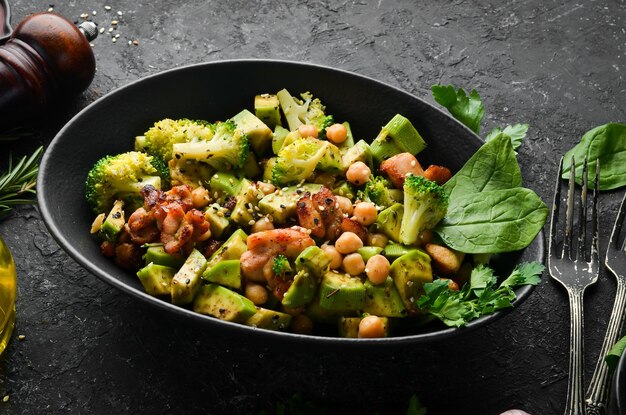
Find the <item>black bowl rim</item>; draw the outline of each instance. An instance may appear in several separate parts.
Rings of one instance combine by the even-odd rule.
[[[45,199],[46,178],[41,172],[37,181],[37,198],[40,211],[46,226],[57,243],[76,261],[90,272],[109,284],[162,310],[169,311],[181,317],[187,317],[213,326],[217,329],[228,329],[236,335],[248,335],[253,333],[259,337],[270,341],[278,339],[299,343],[314,344],[312,343],[356,346],[381,345],[398,345],[424,343],[442,340],[477,328],[503,317],[524,301],[534,289],[533,285],[522,286],[516,292],[517,297],[513,303],[514,308],[504,309],[477,319],[460,328],[447,328],[437,331],[405,336],[370,339],[358,339],[334,337],[305,335],[261,329],[217,319],[180,307],[151,296],[112,277],[95,266],[65,239],[61,230],[56,225]],[[404,90],[375,79],[349,71],[312,63],[273,59],[233,59],[192,64],[161,71],[133,81],[108,93],[87,106],[66,123],[53,139],[44,154],[40,163],[40,172],[46,171],[51,155],[66,131],[84,114],[93,110],[114,98],[120,92],[146,80],[166,76],[173,71],[182,71],[203,66],[234,65],[243,65],[253,63],[261,63],[291,66],[295,68],[309,67],[315,70],[333,72],[361,79],[393,90],[398,93],[403,94],[442,114],[452,122],[456,123],[469,132],[481,145],[484,141],[471,130],[448,114],[424,100]],[[537,243],[537,254],[534,260],[544,263],[545,255],[544,234],[542,229],[535,239]]]

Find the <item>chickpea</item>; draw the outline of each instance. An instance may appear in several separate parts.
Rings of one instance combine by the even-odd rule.
[[[330,268],[333,269],[337,269],[342,265],[343,257],[337,250],[335,247],[331,245],[323,244],[320,248],[325,252],[331,257]]]
[[[209,193],[204,187],[200,186],[193,190],[191,194],[193,207],[197,209],[200,209],[208,205],[209,201]]]
[[[353,211],[353,206],[352,202],[349,198],[342,196],[335,196],[337,203],[339,207],[342,211],[343,213],[347,213],[348,215],[352,215]]]
[[[353,212],[353,219],[362,225],[368,226],[375,222],[377,217],[377,212],[376,205],[370,202],[360,202],[355,205]]]
[[[342,254],[347,254],[355,252],[359,249],[363,247],[363,242],[355,233],[351,232],[345,232],[335,241],[335,247],[338,252]]]
[[[326,135],[327,139],[333,143],[338,144],[342,143],[346,140],[347,136],[347,131],[346,127],[342,124],[337,123],[332,125],[326,129]]]
[[[360,161],[358,161],[349,166],[346,172],[346,177],[349,182],[356,185],[361,185],[365,183],[369,178],[371,174],[370,168],[364,163]]]
[[[388,244],[388,238],[385,234],[379,233],[369,233],[367,239],[367,244],[370,246],[375,246],[383,248]]]
[[[259,284],[252,283],[248,283],[245,288],[245,297],[252,301],[256,305],[261,305],[268,301],[268,293],[265,287]]]
[[[275,187],[272,183],[262,182],[260,181],[256,183],[260,191],[265,195],[267,195],[274,192],[275,191]]]
[[[272,222],[266,217],[263,217],[259,219],[252,225],[251,229],[251,233],[255,233],[264,231],[273,230],[274,226]]]
[[[383,321],[379,316],[370,315],[363,318],[359,324],[358,337],[361,338],[379,338],[385,336],[385,325]]]
[[[304,314],[301,314],[294,316],[291,322],[291,328],[294,333],[301,334],[311,334],[313,330],[313,322],[309,317]]]
[[[343,269],[349,274],[353,276],[360,275],[365,269],[365,264],[361,255],[357,253],[352,253],[345,256],[343,260]]]
[[[367,262],[365,269],[366,274],[368,278],[372,284],[377,285],[381,284],[385,282],[389,274],[390,270],[390,264],[388,260],[385,256],[381,255],[373,255]]]
[[[306,137],[310,137],[317,138],[318,136],[318,128],[313,125],[304,124],[299,127],[298,126],[298,131],[301,136],[301,137],[305,138]]]

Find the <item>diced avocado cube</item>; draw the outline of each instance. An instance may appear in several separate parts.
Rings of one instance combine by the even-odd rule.
[[[219,239],[229,227],[230,223],[229,219],[224,215],[223,208],[219,204],[215,203],[208,206],[204,212],[206,220],[209,222],[212,237]]]
[[[315,296],[317,289],[317,282],[315,277],[309,269],[301,269],[296,275],[292,283],[286,291],[282,300],[282,305],[290,307],[297,307],[305,305],[312,301]]]
[[[368,279],[364,284],[366,291],[366,297],[365,304],[363,308],[363,312],[374,315],[384,317],[405,317],[407,314],[404,304],[395,286],[393,279],[388,277],[384,284],[378,285],[373,285]]]
[[[344,171],[343,167],[342,156],[340,151],[338,147],[329,142],[323,156],[317,164],[316,169],[323,172],[338,173]]]
[[[346,197],[351,200],[355,199],[357,193],[353,186],[347,181],[340,181],[335,184],[333,190],[333,194]]]
[[[254,152],[259,155],[263,155],[268,150],[271,145],[272,135],[272,130],[262,121],[248,110],[244,109],[239,113],[235,115],[232,119],[240,130],[247,135],[248,141]]]
[[[171,287],[172,303],[179,305],[188,304],[192,302],[201,284],[201,276],[206,267],[207,261],[203,254],[194,248],[191,253],[183,265],[173,277]]]
[[[273,136],[272,143],[272,150],[274,154],[278,154],[280,150],[283,146],[284,141],[289,133],[289,131],[281,126],[276,126]]]
[[[166,252],[162,244],[158,244],[156,245],[152,245],[148,247],[144,255],[144,259],[146,264],[155,263],[153,264],[161,265],[173,268],[177,270],[182,266],[186,259],[177,254],[170,254]]]
[[[363,284],[359,278],[352,277],[348,274],[340,274],[329,270],[323,277],[320,286],[320,306],[332,310],[344,311],[355,310],[361,310],[365,304],[366,290]]]
[[[215,283],[236,289],[241,289],[241,278],[240,261],[236,259],[234,260],[225,260],[218,262],[212,266],[208,266],[202,275],[202,278],[206,281]]]
[[[370,167],[370,169],[373,169],[373,162],[372,153],[369,145],[363,140],[359,140],[357,143],[345,151],[342,158],[342,162],[344,170],[346,170],[353,164],[358,161],[360,161],[364,163]]]
[[[359,331],[359,327],[362,317],[343,317],[339,319],[339,336],[345,338],[358,338]],[[389,335],[390,320],[386,317],[380,317],[383,323],[384,327],[385,338]]]
[[[176,273],[176,269],[170,267],[159,265],[154,263],[150,263],[138,271],[137,275],[145,290],[149,295],[156,296],[167,296],[171,295],[171,283],[173,278]]]
[[[217,191],[219,196],[235,196],[239,189],[241,181],[236,177],[232,174],[228,173],[218,172],[213,175],[210,180],[209,185],[212,196]]]
[[[356,253],[360,254],[364,261],[365,262],[366,262],[372,257],[379,254],[383,251],[383,248],[375,246],[365,246],[363,247],[358,249]]]
[[[299,254],[295,262],[297,271],[306,270],[310,271],[316,278],[321,278],[324,274],[332,261],[331,256],[317,246],[309,246]]]
[[[307,191],[312,194],[320,191],[322,185],[318,184],[305,183],[301,186],[292,186],[288,187],[284,190],[266,195],[259,201],[258,206],[261,212],[261,213],[271,215],[276,223],[283,223],[290,217],[295,215],[296,207],[296,203]]]
[[[256,116],[257,117],[270,128],[275,128],[276,126],[280,126],[281,121],[280,112],[280,104],[277,96],[272,94],[255,95],[254,107]]]
[[[257,196],[257,186],[251,181],[246,178],[242,179],[240,187],[236,197],[237,201],[229,219],[242,226],[248,226],[254,219],[253,209],[257,204],[258,201]]]
[[[114,243],[117,242],[119,236],[125,224],[125,217],[123,208],[125,203],[121,200],[116,200],[111,210],[105,219],[100,229],[100,235],[106,240]]]
[[[344,155],[350,148],[354,147],[355,143],[352,131],[349,122],[343,122],[342,124],[346,129],[347,133],[345,141],[338,145],[342,155]]]
[[[256,313],[245,322],[246,325],[269,330],[282,331],[286,330],[289,326],[292,319],[291,315],[281,312],[259,307],[257,307]]]
[[[418,299],[423,293],[423,284],[433,282],[433,277],[431,265],[431,259],[428,254],[420,250],[416,250],[400,257],[393,262],[390,269],[390,274],[407,311],[415,313],[419,311],[415,304]]]
[[[277,157],[271,157],[265,161],[263,168],[263,171],[262,180],[266,182],[273,182],[273,170],[277,160]]]
[[[404,245],[397,243],[388,243],[384,249],[386,257],[391,261],[396,259],[413,251],[417,251],[417,248],[410,246]]]
[[[239,176],[247,178],[256,178],[262,174],[262,170],[259,165],[256,157],[254,153],[250,152],[247,159],[242,168],[237,171]]]
[[[396,203],[379,213],[375,222],[377,230],[385,234],[390,239],[395,242],[399,242],[401,224],[404,211],[404,204]]]
[[[346,312],[342,311],[332,310],[327,309],[320,306],[320,293],[318,289],[316,295],[312,301],[307,304],[305,314],[315,322],[329,324],[335,324],[340,316],[345,315],[356,315],[357,313],[354,309]]]
[[[219,262],[222,261],[239,259],[243,253],[247,250],[247,246],[246,242],[247,236],[243,230],[237,229],[216,252],[214,252],[208,260],[207,267],[212,267]]]
[[[241,295],[227,288],[214,284],[209,284],[201,287],[195,299],[193,306],[193,310],[198,313],[212,316],[222,320],[243,323],[255,314],[257,310],[253,302]]]

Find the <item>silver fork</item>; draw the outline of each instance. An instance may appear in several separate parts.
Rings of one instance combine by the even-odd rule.
[[[596,163],[596,170],[592,209],[592,237],[589,252],[587,256],[587,212],[588,208],[587,199],[588,172],[586,158],[583,164],[583,180],[580,199],[577,232],[577,246],[573,246],[574,238],[575,178],[575,163],[572,157],[566,205],[565,226],[563,232],[559,232],[559,209],[561,201],[561,189],[562,185],[560,175],[563,164],[562,157],[557,175],[551,219],[548,265],[551,276],[563,285],[568,294],[570,310],[570,342],[568,387],[565,414],[570,415],[584,415],[583,386],[583,297],[585,288],[597,281],[599,270],[598,253],[599,249],[598,236],[598,215],[597,210],[599,170],[599,163]],[[558,253],[558,241],[562,240],[562,249]]]
[[[613,307],[602,346],[590,385],[587,391],[585,402],[588,415],[600,415],[604,410],[608,396],[608,386],[610,378],[607,365],[604,358],[616,341],[624,321],[626,305],[626,277],[624,273],[626,269],[626,241],[620,242],[620,236],[624,219],[626,215],[626,195],[625,193],[613,228],[607,250],[605,265],[614,275],[617,282],[617,289]]]

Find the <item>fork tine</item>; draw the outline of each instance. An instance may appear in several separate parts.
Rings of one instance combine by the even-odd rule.
[[[568,192],[566,204],[566,223],[565,234],[563,242],[563,247],[562,256],[564,259],[566,252],[569,259],[572,259],[571,250],[570,249],[573,237],[573,215],[575,200],[574,201],[575,183],[575,160],[572,155],[571,162],[570,175],[568,187]]]
[[[600,171],[600,162],[598,158],[596,161],[596,169],[594,181],[594,188],[592,210],[592,233],[593,231],[591,250],[591,262],[594,263],[598,261],[599,251],[599,235],[598,231],[599,227],[598,204],[599,191]]]
[[[586,157],[583,162],[582,183],[578,225],[578,237],[577,258],[586,260],[585,252],[587,235],[587,203],[588,171],[588,161]]]
[[[557,225],[559,216],[561,185],[561,173],[563,166],[563,157],[561,157],[556,177],[556,183],[554,192],[553,205],[551,215],[550,239],[549,243],[550,243],[549,249],[552,256],[556,252],[557,248]]]

